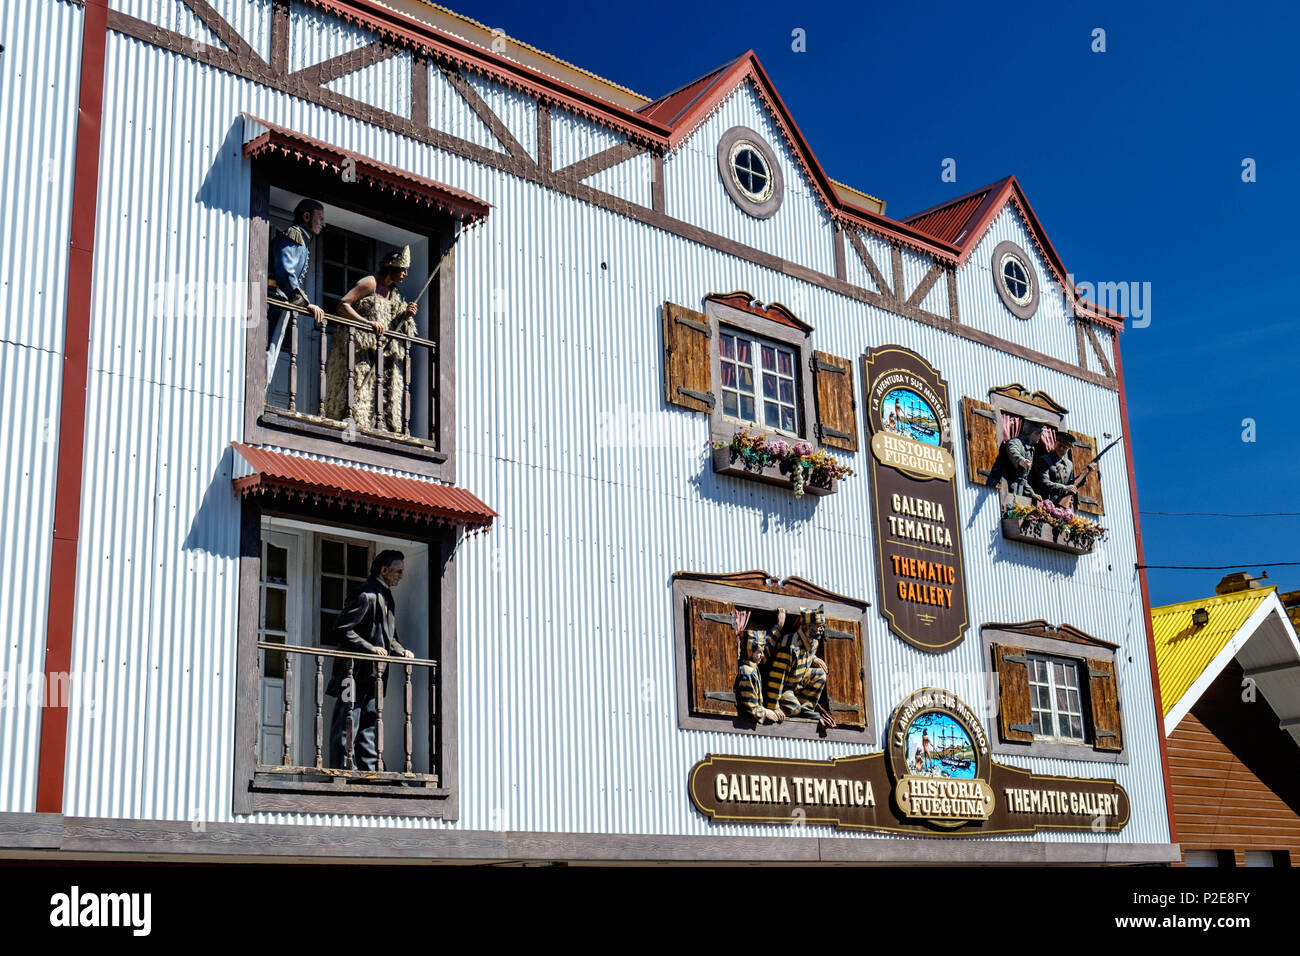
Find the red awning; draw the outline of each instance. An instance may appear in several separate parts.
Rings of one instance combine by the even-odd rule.
[[[353,466],[315,460],[234,441],[232,446],[248,467],[236,470],[233,486],[240,495],[265,494],[283,494],[349,504],[384,513],[408,516],[416,519],[463,526],[470,531],[487,531],[497,514],[475,495],[466,490],[422,480],[385,474]]]
[[[251,158],[271,154],[341,172],[347,168],[359,180],[441,209],[471,224],[483,220],[491,208],[489,204],[469,193],[363,156],[357,155],[292,130],[279,127],[246,113],[244,117],[244,154]]]

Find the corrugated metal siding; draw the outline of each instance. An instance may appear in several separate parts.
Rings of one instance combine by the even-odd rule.
[[[676,569],[724,571],[761,567],[875,601],[868,479],[859,475],[830,498],[797,500],[782,490],[713,475],[705,457],[706,419],[663,405],[659,307],[664,299],[694,305],[705,291],[744,286],[770,300],[808,303],[818,348],[849,357],[887,341],[914,347],[949,376],[953,401],[1032,374],[1091,435],[1119,431],[1115,393],[876,310],[363,124],[115,36],[110,38],[105,143],[133,137],[151,180],[125,192],[150,192],[145,222],[103,189],[96,301],[131,301],[117,250],[166,252],[169,239],[193,280],[210,284],[246,274],[247,171],[223,146],[240,110],[474,193],[494,205],[488,221],[462,236],[456,264],[458,480],[501,514],[491,534],[462,545],[458,572],[462,813],[456,827],[786,836],[781,827],[710,827],[684,796],[688,769],[708,751],[820,758],[863,751],[860,746],[678,730],[670,578]],[[74,711],[69,740],[69,814],[230,820],[238,524],[226,448],[241,422],[243,328],[194,320],[193,342],[171,347],[167,368],[146,347],[112,345],[139,339],[146,319],[133,308],[108,309],[95,347],[80,570],[76,658],[100,662],[112,683],[100,718]],[[1111,468],[1102,475],[1114,538],[1094,555],[1075,558],[1002,540],[996,499],[985,489],[959,485],[973,620],[1047,619],[1068,622],[1131,649],[1119,671],[1132,764],[1117,766],[1046,760],[1023,761],[1043,772],[1117,777],[1133,798],[1134,820],[1120,836],[1049,833],[1011,839],[1140,842],[1167,839],[1157,742],[1123,471]],[[873,654],[873,711],[880,726],[907,681],[929,682],[928,670],[981,675],[978,632],[941,660],[909,650],[873,614],[865,633]],[[209,104],[181,138],[151,119],[178,98]],[[258,820],[429,828],[434,822],[267,813]],[[195,203],[197,187],[215,177],[228,205]],[[185,362],[200,370],[201,389],[183,379]],[[985,704],[977,688],[960,688],[974,708]]]
[[[845,251],[846,279],[852,284],[864,289],[886,295],[891,295],[890,289],[879,289],[846,234],[844,241]],[[869,233],[858,231],[858,236],[887,283],[893,282],[891,251],[889,243]]]
[[[655,171],[650,153],[642,153],[624,162],[596,174],[584,180],[586,184],[615,196],[648,208],[652,205],[652,179]]]
[[[411,91],[410,76],[412,57],[411,53],[402,53],[327,83],[325,88],[403,117],[409,116],[411,107]]]
[[[47,618],[65,314],[83,9],[66,1],[0,5],[0,39],[5,78],[0,87],[0,140],[16,146],[7,150],[0,185],[0,247],[12,253],[0,258],[0,408],[0,442],[9,452],[0,468],[0,501],[11,502],[0,560],[0,612],[8,623],[0,654],[0,812],[34,812]]]
[[[6,3],[0,6],[0,40],[4,45],[4,81],[0,86],[0,136],[7,145],[0,185],[0,246],[21,254],[0,255],[0,339],[49,351],[62,350],[78,97],[82,11],[72,3],[47,1],[38,3]],[[65,69],[49,70],[50,63],[61,64]]]
[[[429,67],[429,122],[434,128],[451,134],[480,146],[505,153],[505,149],[485,123],[469,109],[464,99],[447,78],[439,66],[431,63]]]
[[[269,62],[270,58],[270,41],[271,5],[263,0],[206,0],[210,4],[258,55]]]
[[[1031,235],[1013,205],[1008,204],[998,215],[957,274],[961,322],[1071,363],[1077,362],[1077,344],[1073,322],[1066,317],[1064,294],[1036,249]],[[1030,320],[1021,320],[1009,311],[998,295],[991,263],[993,250],[1002,241],[1014,242],[1027,253],[1038,284],[1039,302],[1035,315]],[[1031,391],[1038,387],[1026,382]]]
[[[532,159],[537,159],[537,106],[535,100],[492,80],[469,72],[466,77],[471,85],[503,123]]]
[[[558,170],[625,141],[624,137],[606,127],[561,109],[553,107],[551,112],[552,120],[552,167]]]
[[[138,19],[164,27],[184,36],[220,48],[224,48],[220,40],[179,0],[107,0],[110,9],[125,13]]]
[[[748,81],[726,98],[708,119],[665,160],[665,204],[668,215],[831,276],[834,272],[833,232],[825,209],[820,205],[774,121]],[[767,220],[754,219],[738,207],[723,187],[717,165],[716,146],[724,132],[737,125],[745,126],[760,134],[775,154],[783,172],[785,196],[777,213]],[[766,302],[768,295],[758,288],[749,290]]]
[[[905,300],[909,298],[929,271],[935,260],[905,248],[901,250],[903,264],[904,280],[903,296]],[[947,280],[942,274],[919,303],[920,308],[935,314],[948,317]]]
[[[62,355],[6,341],[0,343],[0,401],[7,412],[0,418],[0,441],[8,451],[0,468],[0,500],[10,503],[0,558],[0,572],[6,585],[0,589],[0,612],[7,623],[0,654],[0,746],[0,811],[34,812],[42,697],[39,690],[43,683],[57,455],[57,434]],[[79,680],[71,692],[81,692]]]
[[[294,72],[359,48],[380,39],[374,32],[331,16],[320,10],[295,0],[290,9],[290,28],[289,71]]]

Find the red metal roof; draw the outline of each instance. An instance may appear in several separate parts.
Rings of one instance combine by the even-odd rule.
[[[412,478],[389,475],[357,467],[309,459],[261,447],[234,442],[232,446],[255,473],[234,479],[233,486],[241,494],[287,493],[362,505],[367,508],[429,520],[465,526],[469,530],[488,530],[497,514],[476,496],[467,490]]]
[[[991,197],[999,192],[1007,180],[1003,180],[943,204],[931,208],[904,219],[905,223],[942,241],[961,246],[968,237],[973,221],[978,220],[978,214]]]
[[[713,85],[736,61],[732,61],[708,73],[696,80],[664,96],[641,108],[638,112],[642,115],[671,127],[691,105]]]
[[[484,219],[491,208],[489,204],[469,193],[366,157],[358,156],[340,148],[279,126],[245,113],[246,128],[244,150],[245,156],[254,157],[270,153],[342,172],[349,160],[357,177],[379,187],[435,206],[472,223]]]

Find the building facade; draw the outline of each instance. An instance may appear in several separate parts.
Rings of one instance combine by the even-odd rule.
[[[1170,777],[1183,866],[1293,866],[1300,852],[1300,776],[1295,773],[1300,756],[1300,646],[1294,626],[1295,592],[1283,593],[1246,573],[1233,573],[1222,579],[1213,596],[1152,609],[1169,753]]]
[[[900,221],[878,200],[828,178],[752,52],[653,101],[420,0],[42,0],[0,12],[5,135],[29,145],[6,169],[4,293],[3,365],[14,456],[4,480],[27,550],[4,555],[12,633],[5,670],[41,699],[3,709],[0,803],[9,851],[233,857],[1166,863],[1176,859],[1137,514],[1127,435],[1118,317],[1083,301],[1014,177]],[[380,552],[402,551],[406,578],[393,590],[397,633],[414,658],[382,669],[381,766],[331,765],[332,674],[378,663],[336,643],[335,623]],[[414,321],[380,335],[341,306],[355,284],[404,249]],[[291,270],[324,319],[281,301],[285,242],[308,252]],[[295,213],[303,198],[323,204],[321,234]],[[744,649],[767,634],[766,654],[745,671]],[[747,713],[746,672],[760,711]]]

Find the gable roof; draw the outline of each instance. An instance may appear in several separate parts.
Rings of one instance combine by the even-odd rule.
[[[1154,608],[1151,613],[1166,735],[1170,734],[1232,659],[1237,659],[1289,732],[1300,742],[1300,643],[1274,587],[1245,589],[1207,598]],[[1196,626],[1191,618],[1198,608],[1208,611],[1208,624]]]
[[[1014,175],[1010,175],[986,186],[904,218],[903,222],[941,241],[954,245],[959,249],[955,264],[959,266],[969,258],[984,235],[1007,204],[1013,205],[1025,223],[1035,247],[1059,286],[1073,294],[1076,315],[1113,328],[1122,328],[1124,316],[1080,298],[1074,288],[1067,284],[1069,273]]]
[[[421,18],[377,0],[303,0],[344,20],[376,31],[380,36],[460,69],[473,71],[615,130],[653,151],[671,151],[689,138],[718,105],[740,85],[748,82],[770,113],[816,197],[835,223],[847,228],[859,228],[925,254],[946,265],[961,265],[1003,204],[1014,201],[1028,223],[1040,252],[1064,289],[1067,273],[1013,175],[984,188],[978,201],[970,193],[901,221],[885,217],[880,201],[829,179],[752,50],[649,103],[636,93],[519,42],[508,48],[514,56],[496,52],[497,33],[484,34],[484,26],[424,0],[416,9],[427,12]],[[1123,317],[1075,297],[1075,315],[1114,328],[1122,328]]]

